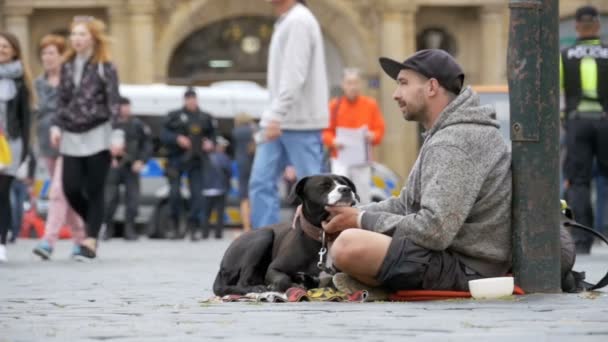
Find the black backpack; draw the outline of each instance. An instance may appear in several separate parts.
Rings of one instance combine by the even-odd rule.
[[[572,269],[576,259],[575,244],[570,230],[575,229],[590,234],[608,244],[608,240],[605,236],[589,227],[576,223],[574,220],[572,212],[562,200],[562,209],[560,230],[561,252],[561,286],[563,292],[573,293],[596,290],[608,285],[608,273],[596,284],[592,284],[585,281],[585,272],[579,272]]]

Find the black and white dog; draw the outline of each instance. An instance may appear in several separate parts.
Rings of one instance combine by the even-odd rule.
[[[329,218],[329,214],[324,208],[328,206],[352,206],[359,200],[353,183],[346,177],[334,175],[316,175],[301,179],[296,185],[294,194],[302,203],[301,213],[294,221],[293,227],[287,223],[274,225],[246,233],[234,240],[225,252],[213,286],[214,293],[219,296],[230,294],[244,294],[253,292],[276,291],[283,292],[293,286],[311,288],[318,287],[318,277],[321,271],[318,265],[322,233],[321,222]]]

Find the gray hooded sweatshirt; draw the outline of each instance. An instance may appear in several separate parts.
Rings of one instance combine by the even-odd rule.
[[[490,118],[494,108],[479,105],[479,97],[468,87],[445,108],[432,128],[424,134],[425,140],[405,187],[398,196],[381,202],[362,206],[361,226],[365,229],[385,234],[397,238],[406,238],[427,249],[438,251],[447,250],[457,255],[466,266],[487,277],[504,275],[511,267],[511,158],[509,148],[500,133],[498,123]]]

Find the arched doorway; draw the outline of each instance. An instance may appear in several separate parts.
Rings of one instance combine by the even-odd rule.
[[[191,34],[177,46],[170,61],[168,74],[170,83],[204,85],[214,81],[227,80],[248,80],[264,84],[266,75],[266,64],[270,39],[275,18],[262,16],[241,16],[217,21],[201,28]]]
[[[244,80],[253,81],[265,86],[267,65],[268,51],[275,18],[267,16],[241,16],[224,19],[209,24],[193,32],[178,44],[171,57],[168,68],[168,83],[177,84],[186,84],[207,85],[213,82],[225,80]],[[324,44],[329,84],[329,89],[333,90],[340,85],[342,71],[344,64],[342,56],[334,43],[324,34]]]
[[[439,27],[431,27],[425,29],[417,35],[416,40],[416,50],[431,49],[441,49],[456,57],[458,52],[458,48],[456,40],[452,34],[447,30],[443,28]]]

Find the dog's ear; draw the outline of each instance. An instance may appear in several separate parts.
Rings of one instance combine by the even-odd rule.
[[[337,176],[339,179],[346,183],[346,184],[352,191],[356,198],[357,202],[360,202],[360,198],[357,192],[356,186],[354,184],[348,177],[339,175],[340,176]]]
[[[355,193],[357,192],[356,187],[352,181],[347,177],[345,176],[337,175],[336,177],[341,180]]]
[[[289,197],[288,202],[295,206],[301,204],[305,186],[306,183],[310,177],[303,177],[303,178],[299,180],[293,188]]]

